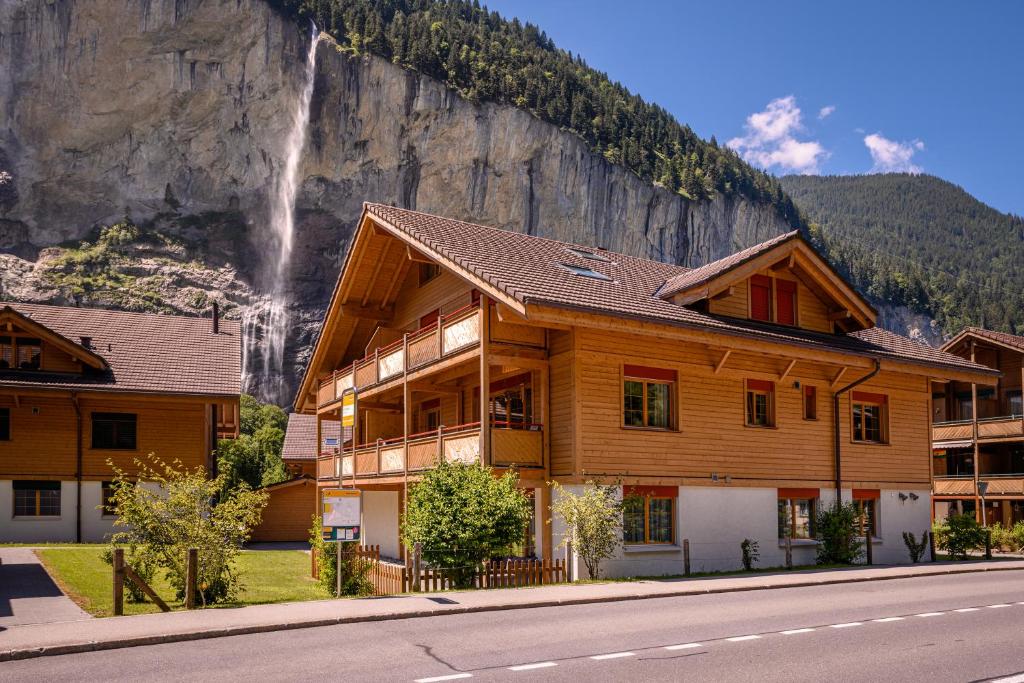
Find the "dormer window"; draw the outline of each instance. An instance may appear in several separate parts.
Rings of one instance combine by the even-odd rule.
[[[41,363],[41,340],[33,338],[17,338],[17,368],[23,370],[39,370]]]
[[[608,263],[611,260],[600,254],[582,249],[569,247],[567,251],[581,258],[595,261]]]
[[[574,274],[583,277],[600,280],[611,281],[612,278],[604,274],[588,268],[562,263],[559,265]]]
[[[750,278],[750,315],[751,319],[767,322],[771,322],[772,317],[771,302],[771,278],[760,275],[755,275]]]
[[[766,322],[774,322],[782,325],[795,326],[797,322],[797,284],[793,281],[774,278],[762,275],[753,275],[749,280],[750,314],[750,319]]]

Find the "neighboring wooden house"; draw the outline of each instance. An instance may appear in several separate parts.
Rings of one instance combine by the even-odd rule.
[[[241,359],[240,332],[238,322],[197,318],[18,303],[0,303],[0,541],[99,541],[112,531],[113,518],[104,508],[110,493],[111,461],[131,475],[139,471],[133,462],[152,453],[167,462],[178,460],[186,468],[203,467],[211,471],[215,465],[212,455],[217,439],[237,436]]]
[[[255,527],[251,536],[252,542],[303,542],[309,540],[315,510],[317,495],[317,481],[310,475],[300,475],[287,481],[267,486],[262,489],[268,493],[268,502],[263,511],[260,524]]]
[[[943,518],[952,511],[972,514],[987,524],[1002,523],[1005,527],[1024,520],[1024,406],[1021,401],[1024,382],[1024,337],[976,328],[967,328],[947,343],[942,350],[1002,372],[1002,376],[994,386],[961,381],[933,382],[933,397],[934,513],[936,518]]]
[[[521,551],[550,558],[562,531],[559,521],[549,525],[550,479],[579,490],[589,479],[618,484],[638,502],[624,514],[624,548],[605,568],[610,575],[680,573],[683,566],[682,543],[688,539],[694,571],[738,567],[742,539],[759,540],[762,566],[783,564],[783,537],[795,538],[795,562],[814,562],[815,509],[841,496],[864,509],[878,562],[908,561],[900,533],[929,528],[931,477],[929,422],[932,380],[995,384],[999,372],[874,327],[876,311],[794,231],[696,270],[376,204],[366,203],[294,406],[337,429],[348,391],[356,390],[355,419],[341,454],[322,452],[317,468],[319,486],[355,485],[363,491],[363,539],[398,557],[398,527],[408,485],[440,458],[485,463],[500,472],[513,466],[535,501],[535,520]]]
[[[315,415],[306,415],[298,413],[291,413],[288,417],[288,422],[281,456],[288,472],[293,477],[307,475],[315,478],[316,474],[317,444],[317,421]]]

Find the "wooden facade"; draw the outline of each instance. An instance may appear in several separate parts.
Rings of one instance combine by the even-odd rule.
[[[775,518],[774,500],[787,491],[844,492],[855,490],[898,501],[927,497],[931,485],[930,436],[931,386],[934,381],[994,382],[996,374],[934,354],[920,357],[846,335],[872,326],[875,312],[798,238],[787,239],[771,250],[669,296],[674,305],[695,310],[710,321],[707,325],[673,324],[642,315],[518,300],[493,280],[479,276],[483,265],[454,261],[396,224],[367,210],[363,216],[295,406],[298,411],[317,414],[320,422],[342,420],[344,395],[356,393],[354,425],[337,448],[321,452],[317,470],[320,487],[350,485],[369,491],[406,486],[440,459],[483,462],[499,471],[515,465],[523,486],[534,491],[542,518],[550,501],[548,480],[575,487],[595,480],[636,487],[655,502],[643,518],[674,516],[666,549],[679,550],[683,497],[700,489],[719,492],[770,491],[771,507],[759,515]],[[752,318],[749,291],[753,285],[767,287],[771,300],[763,326],[744,327]],[[750,386],[762,387],[767,424],[752,427],[747,404]],[[543,522],[537,543],[544,558],[552,558],[551,525]],[[833,396],[838,396],[839,454],[834,444]],[[621,257],[603,252],[592,260],[612,262]]]

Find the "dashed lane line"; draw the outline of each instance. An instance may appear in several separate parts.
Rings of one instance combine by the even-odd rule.
[[[691,642],[691,643],[680,644],[674,645],[666,646],[662,649],[673,651],[691,649],[703,647],[701,643]]]
[[[599,655],[591,656],[590,659],[595,660],[605,660],[636,656],[634,652],[618,652],[616,653],[611,653]]]
[[[940,616],[944,614],[944,612],[928,612],[924,613],[920,613],[913,616],[921,618],[926,618],[931,617]]]
[[[455,674],[417,679],[416,678],[415,683],[437,683],[444,681],[463,679],[472,677],[472,673],[459,673]]]
[[[508,667],[508,670],[513,671],[525,671],[553,667],[557,666],[557,663],[552,661],[548,661],[544,662],[541,662]]]
[[[830,628],[839,629],[854,627],[862,626],[864,622],[849,622],[843,623],[830,625]]]
[[[729,642],[740,642],[760,639],[763,637],[760,635],[746,635],[742,636],[737,636],[724,639]]]
[[[816,630],[813,628],[798,628],[800,629],[795,629],[780,631],[779,633],[783,635],[791,635],[807,633],[813,632]]]
[[[899,616],[893,616],[895,617],[890,617],[875,619],[871,621],[878,623],[887,623],[905,620],[905,617]]]
[[[1011,607],[1011,605],[1006,603],[1000,603],[1002,604],[996,604],[986,606],[989,608],[1004,608]]]
[[[980,608],[976,607],[969,607],[965,608],[961,608],[953,610],[954,612],[961,613],[980,611]]]

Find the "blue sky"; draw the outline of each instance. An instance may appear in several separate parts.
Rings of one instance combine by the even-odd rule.
[[[778,175],[794,172],[846,174],[888,170],[916,170],[948,179],[999,210],[1024,215],[1024,59],[1020,51],[1024,34],[1024,2],[911,2],[709,1],[701,2],[585,0],[485,0],[489,9],[539,25],[561,47],[583,55],[587,62],[650,101],[658,102],[701,136],[731,143],[750,161]]]

